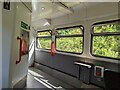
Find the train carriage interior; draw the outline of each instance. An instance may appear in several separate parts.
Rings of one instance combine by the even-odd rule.
[[[0,0],[0,18],[1,40],[1,57],[1,70],[0,72],[2,76],[0,82],[1,80],[1,88],[2,90],[11,88],[16,89],[26,89],[55,90],[84,90],[88,89],[109,90],[120,90],[120,4],[119,0],[114,0],[96,1],[94,0],[90,2],[89,0],[44,0],[15,0]]]

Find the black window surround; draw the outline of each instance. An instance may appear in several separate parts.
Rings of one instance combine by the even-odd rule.
[[[43,30],[41,31],[37,31],[37,35],[39,32],[49,32],[50,34],[50,36],[37,36],[36,39],[36,45],[37,49],[47,50],[51,50],[50,49],[42,48],[38,48],[38,40],[37,42],[38,38],[42,38],[47,39],[47,38],[51,40],[52,42],[52,30]]]
[[[94,33],[94,27],[96,26],[100,26],[110,24],[116,24],[114,23],[119,24],[120,24],[120,19],[118,19],[116,20],[104,21],[102,22],[94,23],[91,28],[91,43],[90,52],[92,56],[103,58],[111,59],[115,60],[113,59],[118,60],[120,60],[120,58],[116,58],[104,56],[96,55],[93,53],[93,37],[96,36],[105,36],[103,37],[112,36],[119,36],[120,34],[120,32],[106,32],[98,33]]]
[[[77,26],[65,27],[61,28],[57,28],[56,31],[66,29],[68,29],[73,28],[71,29],[76,28],[80,28],[80,29],[82,33],[83,34],[79,34],[69,35],[55,35],[55,43],[55,47],[56,51],[61,52],[75,54],[79,54],[79,55],[83,53],[84,47],[84,29],[83,25],[79,25]],[[82,37],[82,43],[83,41],[82,46],[82,52],[81,53],[71,52],[63,51],[59,50],[58,51],[56,47],[57,43],[56,41],[58,41],[56,39],[59,38],[71,38],[72,37]]]

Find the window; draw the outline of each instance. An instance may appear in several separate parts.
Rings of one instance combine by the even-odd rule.
[[[120,24],[118,20],[114,20],[116,21],[107,22],[99,23],[93,25],[92,34],[92,48],[91,50],[93,55],[98,56],[111,58],[120,59]]]
[[[56,42],[56,50],[59,51],[73,53],[82,53],[83,49],[83,31],[84,27],[82,26],[73,26],[75,27],[70,27],[57,29]]]
[[[51,45],[51,40],[52,36],[51,35],[51,31],[49,30],[45,31],[38,31],[37,36],[37,48],[42,49],[40,48],[45,49],[50,49]]]

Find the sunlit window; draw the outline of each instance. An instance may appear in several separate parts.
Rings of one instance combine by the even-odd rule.
[[[119,58],[120,60],[120,26],[119,21],[112,21],[114,22],[104,23],[93,25],[92,36],[92,54],[96,56],[106,57],[110,58],[114,58],[118,59]]]
[[[51,43],[51,39],[52,35],[51,37],[51,31],[49,30],[45,31],[39,31],[37,34],[37,41],[36,39],[37,43],[37,48],[42,49],[50,49]]]
[[[56,42],[56,50],[59,51],[71,53],[82,53],[83,51],[83,28],[84,30],[83,26],[73,26],[75,27],[70,27],[57,29]]]

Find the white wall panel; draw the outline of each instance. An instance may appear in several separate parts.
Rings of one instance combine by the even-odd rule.
[[[15,3],[11,3],[10,10],[2,9],[2,88],[9,88],[10,86],[10,82],[11,84],[10,79],[11,79],[10,76],[10,72],[11,64],[10,66],[11,58],[11,51],[12,43],[13,39],[12,38],[14,34],[13,35],[14,29],[14,25],[15,17],[14,19],[15,15],[15,7],[14,9]]]
[[[12,66],[12,73],[11,71],[12,75],[12,84],[13,82],[12,86],[13,86],[23,78],[27,75],[28,65],[28,55],[26,55],[22,56],[21,62],[17,64],[15,64],[16,61],[18,57],[19,53],[19,44],[17,40],[17,36],[20,36],[21,28],[21,21],[22,21],[28,24],[29,25],[31,25],[31,13],[26,6],[22,3],[17,3],[16,6],[16,15],[15,19],[16,17],[15,24],[15,30],[13,40],[12,56],[12,63],[13,61]]]

